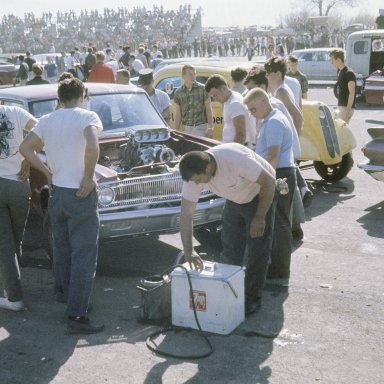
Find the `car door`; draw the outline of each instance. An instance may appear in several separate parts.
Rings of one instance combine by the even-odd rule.
[[[329,52],[324,50],[325,51],[318,51],[314,52],[313,56],[312,69],[312,78],[319,80],[326,80],[337,79],[337,71],[335,67],[330,63],[330,59]]]
[[[302,73],[306,75],[308,79],[312,79],[312,61],[313,53],[311,52],[303,52],[298,55],[298,68]],[[293,54],[295,54],[294,51]]]

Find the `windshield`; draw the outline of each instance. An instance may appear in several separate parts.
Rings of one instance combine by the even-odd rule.
[[[125,128],[136,126],[150,126],[163,127],[165,124],[159,114],[144,93],[131,93],[127,94],[109,94],[95,95],[91,96],[84,101],[83,108],[96,112],[103,124],[103,131],[120,131]],[[55,110],[57,105],[57,100],[40,100],[30,104],[30,109],[32,114],[38,118]]]

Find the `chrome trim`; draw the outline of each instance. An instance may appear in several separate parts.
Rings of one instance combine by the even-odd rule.
[[[97,188],[98,192],[105,188],[111,188],[115,194],[115,200],[107,206],[98,205],[99,212],[118,210],[122,208],[132,208],[140,206],[146,206],[176,202],[181,200],[181,194],[183,182],[179,172],[176,171],[172,173],[154,175],[140,176],[117,181],[113,181],[100,184]],[[200,197],[205,197],[214,196],[210,190],[203,190]]]

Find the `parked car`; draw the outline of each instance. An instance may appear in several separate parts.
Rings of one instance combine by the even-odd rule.
[[[310,49],[294,50],[291,55],[295,55],[298,59],[298,69],[307,76],[308,80],[337,80],[338,74],[336,68],[334,68],[330,62],[330,51],[335,48],[312,48]]]
[[[325,181],[335,182],[345,177],[353,166],[352,151],[357,145],[351,129],[343,120],[335,118],[334,114],[328,106],[321,102],[303,100],[303,106],[304,124],[300,141],[302,151],[300,161],[312,161],[317,172]],[[173,100],[175,90],[181,86],[181,72],[182,64],[174,64],[161,69],[153,75],[155,87],[168,93],[172,101],[171,127],[173,125],[175,106]],[[205,83],[211,74],[220,74],[225,78],[230,86],[232,85],[230,71],[234,64],[233,62],[216,61],[218,62],[200,63],[195,65],[198,82]],[[222,137],[223,117],[221,103],[213,102],[213,113],[214,129],[213,138],[220,141]],[[241,63],[246,70],[256,63]]]
[[[15,83],[16,77],[16,68],[14,64],[10,63],[7,61],[0,61],[0,86],[3,85],[11,85]]]
[[[372,177],[377,180],[384,182],[384,128],[377,127],[373,127],[368,129],[368,134],[371,136],[372,140],[365,145],[362,149],[363,153],[369,159],[366,162],[358,164],[358,167],[363,170]]]
[[[182,180],[178,170],[179,159],[185,153],[192,150],[204,150],[217,144],[214,140],[199,138],[179,132],[170,129],[155,108],[144,91],[136,87],[114,84],[86,83],[89,97],[84,104],[85,108],[95,111],[101,119],[104,129],[99,135],[100,149],[100,156],[96,169],[98,201],[98,208],[100,219],[100,236],[101,240],[130,236],[139,236],[178,232],[179,228]],[[57,109],[57,85],[50,84],[6,89],[0,90],[0,104],[22,107],[38,118]],[[224,201],[207,190],[202,193],[194,218],[194,226],[211,231],[219,225]],[[47,219],[47,210],[48,190],[44,176],[32,168],[30,180],[33,208]],[[49,222],[45,221],[45,232],[49,240]],[[41,156],[46,157],[42,151]]]

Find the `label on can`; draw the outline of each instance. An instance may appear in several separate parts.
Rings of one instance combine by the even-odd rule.
[[[193,290],[193,298],[195,305],[196,311],[201,311],[206,312],[206,292],[204,291],[199,291]],[[193,306],[190,295],[189,297],[189,306],[193,311]]]

